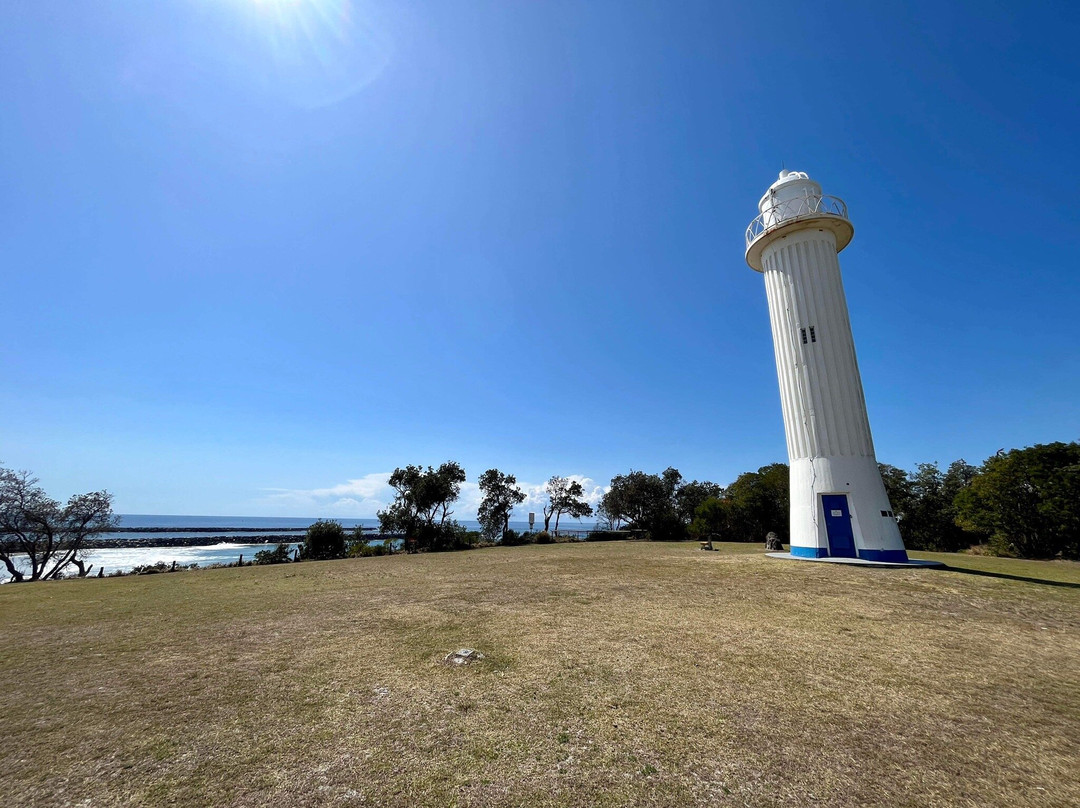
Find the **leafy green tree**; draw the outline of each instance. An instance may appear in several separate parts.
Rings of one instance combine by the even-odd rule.
[[[455,521],[449,518],[453,512],[450,508],[459,498],[461,485],[467,478],[460,464],[449,460],[436,468],[411,465],[395,469],[388,482],[395,491],[395,500],[387,509],[377,514],[382,532],[405,534],[406,549],[446,549],[459,543],[461,528]]]
[[[769,532],[776,532],[782,543],[789,543],[790,519],[789,470],[787,464],[775,463],[760,468],[755,472],[742,473],[725,491],[725,498],[730,503],[729,540],[754,542],[763,541]]]
[[[558,476],[552,476],[546,485],[546,491],[548,495],[548,502],[543,506],[544,520],[544,531],[548,533],[551,517],[555,516],[555,525],[554,532],[557,536],[560,519],[563,514],[575,518],[581,518],[592,515],[594,509],[584,500],[584,491],[581,482]]]
[[[614,529],[625,524],[628,528],[647,531],[652,540],[679,540],[685,538],[687,526],[680,515],[676,498],[682,485],[682,475],[675,469],[670,467],[658,475],[631,470],[628,474],[615,476],[601,500],[601,517]]]
[[[971,481],[977,471],[962,459],[951,464],[946,472],[942,472],[936,463],[920,463],[914,473],[907,473],[891,465],[881,464],[882,477],[905,544],[909,549],[954,552],[985,539],[985,535],[966,530],[957,523],[956,497]]]
[[[908,474],[904,470],[889,464],[878,463],[878,467],[893,511],[901,525],[911,510],[914,496]]]
[[[340,523],[332,520],[319,520],[308,527],[304,542],[301,548],[301,558],[307,560],[325,560],[341,558],[345,555],[346,538],[344,529]]]
[[[1059,555],[1074,559],[1080,558],[1080,443],[1057,442],[1002,452],[988,459],[966,487],[957,494],[955,503],[961,526],[990,535],[990,548],[999,554],[1033,558],[1050,558]]]
[[[769,532],[775,532],[783,542],[788,541],[789,525],[789,477],[787,464],[772,464],[741,475],[718,496],[709,496],[696,507],[689,531],[694,538],[754,542],[763,541]]]
[[[678,469],[668,467],[658,474],[647,474],[643,471],[633,471],[612,477],[611,484],[599,503],[598,512],[601,526],[612,531],[624,526],[638,530],[646,530],[652,540],[675,541],[687,538],[687,529],[696,517],[699,508],[707,501],[723,497],[725,490],[715,483],[694,481],[685,483]],[[703,522],[697,529],[706,529]]]
[[[950,464],[943,478],[943,486],[945,497],[951,501],[955,500],[956,496],[972,482],[978,473],[978,469],[964,460],[960,459]]]
[[[672,493],[660,475],[631,470],[627,474],[613,476],[608,491],[602,496],[601,505],[604,512],[616,526],[624,525],[638,529],[647,530],[649,524],[655,522],[664,511],[672,506],[670,499]]]
[[[496,469],[489,469],[480,476],[478,481],[480,489],[484,495],[478,510],[478,517],[484,536],[491,539],[504,537],[509,529],[509,519],[514,507],[525,500],[526,495],[517,485],[515,476],[502,473]]]
[[[47,580],[62,577],[70,566],[75,566],[79,577],[86,577],[93,565],[87,566],[81,556],[90,537],[116,529],[117,521],[111,511],[112,496],[105,491],[73,495],[64,506],[48,496],[28,471],[17,472],[0,466],[0,558],[13,582]],[[26,554],[26,565],[16,564],[16,557]]]
[[[974,469],[961,460],[953,463],[947,472],[943,473],[935,462],[919,464],[916,471],[910,477],[912,499],[900,523],[901,532],[906,545],[911,548],[951,552],[970,547],[981,535],[964,530],[957,522],[956,498],[974,477]]]
[[[700,482],[696,480],[678,486],[675,492],[675,505],[679,516],[685,523],[690,524],[695,517],[698,507],[710,499],[719,499],[723,497],[724,491],[723,487],[715,483],[707,481]]]
[[[689,534],[694,538],[700,540],[732,540],[735,533],[734,529],[736,522],[733,503],[729,500],[718,497],[709,497],[697,506],[694,517],[689,526]]]

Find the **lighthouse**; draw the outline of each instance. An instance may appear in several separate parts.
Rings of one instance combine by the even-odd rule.
[[[803,172],[783,171],[758,202],[759,214],[746,230],[746,260],[750,267],[764,275],[790,467],[790,557],[860,563],[911,564],[878,469],[837,255],[852,241],[853,230],[844,201],[822,193],[822,187]]]

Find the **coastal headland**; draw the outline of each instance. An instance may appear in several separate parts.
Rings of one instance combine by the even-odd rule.
[[[717,544],[720,552],[702,552],[695,543],[615,542],[508,547],[0,587],[5,641],[0,647],[0,705],[6,742],[0,750],[0,787],[13,805],[307,805],[662,806],[721,805],[1080,805],[1075,767],[1080,728],[1080,564],[917,553],[949,564],[947,570],[874,570],[766,559],[756,545]],[[462,648],[484,655],[459,666],[445,660]]]
[[[87,550],[121,548],[185,547],[209,546],[225,543],[241,542],[247,544],[271,544],[300,542],[304,540],[306,527],[272,529],[253,527],[170,527],[152,526],[148,527],[119,527],[111,530],[109,536],[90,538],[85,541],[84,546]],[[366,540],[376,542],[394,540],[400,536],[382,533],[373,528],[364,528]],[[115,534],[135,534],[130,537]]]

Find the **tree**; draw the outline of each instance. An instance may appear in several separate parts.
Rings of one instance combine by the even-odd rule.
[[[332,520],[319,520],[308,527],[304,542],[301,548],[301,558],[307,560],[327,560],[345,557],[345,531],[340,523]]]
[[[985,461],[978,473],[957,495],[955,502],[958,518],[963,527],[990,535],[990,548],[999,554],[1035,558],[1050,558],[1059,555],[1075,559],[1080,558],[1080,443],[1055,442],[999,453]]]
[[[789,543],[790,523],[789,467],[782,463],[774,463],[740,475],[725,491],[725,498],[730,504],[729,540],[754,542],[763,541],[769,532],[775,532],[783,543]]]
[[[62,577],[69,564],[77,567],[79,577],[86,577],[93,565],[87,566],[81,556],[88,538],[115,529],[118,524],[111,511],[112,496],[105,491],[73,495],[64,506],[52,499],[37,485],[38,480],[25,471],[15,472],[0,466],[0,558],[14,582],[56,579]],[[15,563],[21,554],[26,555],[26,565]]]
[[[980,539],[980,534],[967,531],[957,523],[956,496],[969,485],[974,476],[975,469],[961,460],[954,462],[944,474],[936,463],[920,463],[916,471],[909,476],[912,498],[910,505],[900,525],[905,544],[910,548],[952,552],[969,547]]]
[[[401,533],[405,535],[407,549],[444,549],[458,541],[460,526],[449,518],[453,512],[449,508],[459,498],[461,485],[466,479],[465,472],[457,462],[451,461],[442,464],[438,469],[411,465],[395,469],[388,482],[395,491],[395,500],[387,509],[377,514],[382,532]]]
[[[968,488],[978,473],[978,469],[960,458],[949,465],[942,482],[942,492],[944,500],[948,503],[946,517],[950,524],[950,544],[946,549],[953,551],[965,549],[975,544],[982,544],[988,541],[989,535],[982,531],[973,529],[962,524],[957,505],[957,500],[961,492]]]
[[[548,533],[551,517],[555,516],[555,527],[554,532],[557,536],[561,515],[565,514],[574,518],[581,518],[592,515],[593,509],[584,499],[584,491],[581,482],[558,476],[552,476],[546,484],[546,491],[548,495],[548,502],[543,506],[544,520],[544,531]]]
[[[610,486],[601,499],[601,508],[614,525],[630,527],[647,531],[647,525],[654,521],[654,517],[663,511],[668,504],[668,494],[661,476],[632,470],[626,474],[613,476]]]
[[[679,513],[678,502],[679,491],[683,487],[681,474],[675,469],[670,467],[659,475],[632,470],[627,475],[616,475],[601,500],[600,507],[602,516],[614,529],[624,524],[629,528],[647,531],[652,540],[677,540],[686,538],[687,525]]]
[[[731,540],[734,533],[733,527],[735,523],[734,505],[730,500],[717,497],[710,497],[699,504],[695,510],[695,515],[689,527],[689,532],[692,537],[699,540]]]
[[[515,476],[502,473],[496,469],[488,469],[478,479],[479,486],[484,495],[478,510],[478,519],[486,538],[505,537],[509,528],[509,519],[514,507],[524,501],[527,495],[517,487]]]
[[[724,491],[723,487],[715,483],[707,481],[701,482],[695,480],[678,487],[675,493],[675,501],[676,509],[680,517],[685,523],[690,524],[695,517],[696,512],[699,506],[709,499],[719,499],[723,497]]]
[[[914,473],[907,473],[896,467],[885,464],[879,465],[892,508],[897,518],[905,545],[910,549],[917,549],[953,552],[970,546],[984,538],[979,534],[965,529],[957,524],[956,497],[973,479],[976,469],[961,459],[951,464],[944,474],[936,463],[920,463]]]
[[[886,492],[893,511],[898,521],[902,525],[911,509],[914,497],[907,472],[897,467],[887,464],[879,463],[878,466]]]

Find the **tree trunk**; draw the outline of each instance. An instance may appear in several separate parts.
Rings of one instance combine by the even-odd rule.
[[[3,558],[4,563],[9,573],[12,577],[12,582],[22,582],[24,579],[24,574],[17,570],[10,558],[5,555]]]
[[[93,567],[91,563],[88,567],[82,559],[74,558],[73,557],[72,562],[78,569],[78,578],[85,578]]]

